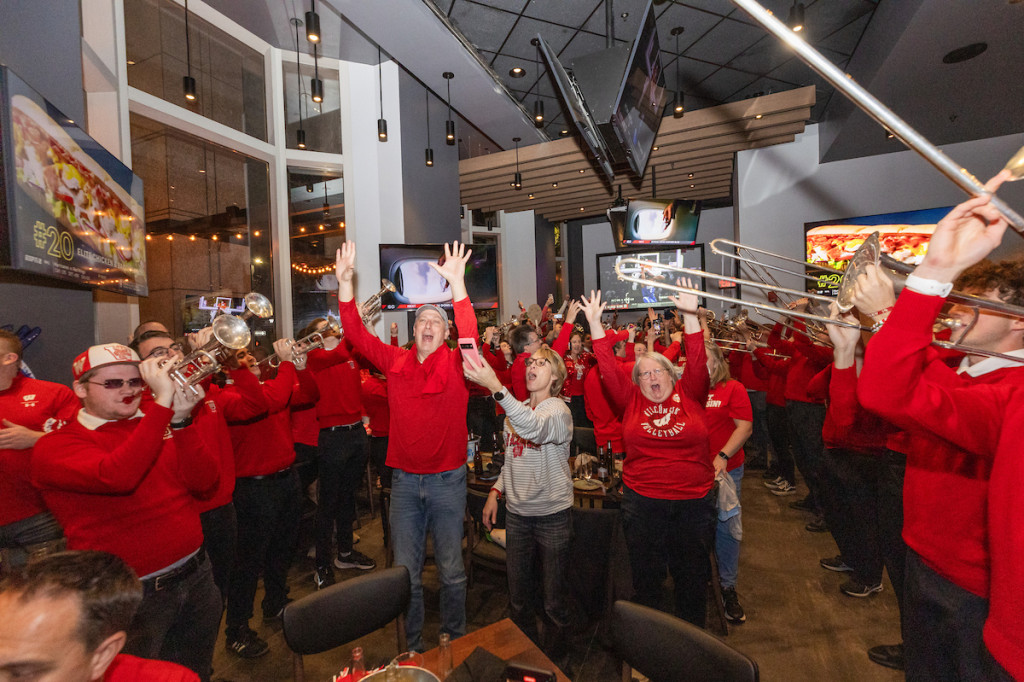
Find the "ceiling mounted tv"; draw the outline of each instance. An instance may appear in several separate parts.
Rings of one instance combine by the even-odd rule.
[[[574,59],[571,64],[571,73],[566,71],[539,34],[542,59],[555,82],[559,97],[587,147],[610,182],[614,183],[616,173],[631,171],[639,179],[643,176],[659,126],[666,99],[664,76],[652,0],[648,0],[637,37],[630,45],[610,48]]]
[[[444,244],[382,244],[379,251],[381,277],[389,280],[396,286],[396,291],[382,296],[381,310],[392,310],[414,309],[426,304],[434,304],[444,308],[452,308],[452,293],[447,281],[431,267],[431,263],[440,263],[444,256]],[[466,266],[465,281],[469,297],[475,309],[498,309],[497,262],[496,245],[473,244],[471,257]]]
[[[692,245],[696,243],[699,220],[702,205],[700,200],[679,200],[667,201],[651,199],[649,200],[631,200],[626,206],[609,209],[608,214],[616,244],[617,249],[663,247]]]

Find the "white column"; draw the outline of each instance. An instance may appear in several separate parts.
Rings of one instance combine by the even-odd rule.
[[[501,286],[500,302],[503,319],[519,313],[518,301],[522,301],[527,307],[531,304],[541,302],[537,290],[534,210],[509,213],[499,212],[502,245],[500,274]],[[544,292],[545,298],[548,292]]]

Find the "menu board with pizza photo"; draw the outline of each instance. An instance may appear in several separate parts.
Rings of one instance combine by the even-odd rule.
[[[142,181],[139,177],[9,69],[0,69],[0,121],[3,168],[2,181],[3,214],[0,218],[0,264],[89,286],[131,295],[148,296]]]
[[[815,281],[807,280],[807,292],[836,296],[842,275],[821,269],[825,267],[843,271],[854,253],[872,233],[878,232],[883,252],[901,262],[915,266],[920,264],[927,250],[928,244],[937,222],[950,211],[950,207],[944,207],[811,223],[805,223],[805,250],[808,274],[816,277]]]

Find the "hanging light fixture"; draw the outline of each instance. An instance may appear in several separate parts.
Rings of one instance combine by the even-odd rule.
[[[311,98],[314,103],[320,103],[323,101],[324,91],[324,85],[318,74],[318,46],[314,43],[314,76],[311,80]]]
[[[682,118],[685,113],[685,108],[684,95],[681,88],[681,78],[680,71],[681,53],[679,47],[679,36],[685,31],[684,27],[678,26],[671,29],[671,35],[675,36],[677,57],[676,64],[676,89],[674,97],[673,108],[673,118]]]
[[[452,109],[451,108],[450,81],[454,77],[454,73],[446,71],[443,75],[447,82],[447,97],[448,117],[446,121],[446,144],[450,146],[454,146],[456,142],[455,131],[455,124],[451,116]]]
[[[794,32],[799,32],[804,29],[805,21],[805,7],[803,3],[796,1],[791,8],[787,24]]]
[[[303,22],[296,17],[290,20],[295,27],[296,47],[295,53],[296,57],[297,91],[298,108],[299,120],[299,127],[296,133],[296,145],[298,149],[306,149],[306,136],[303,124],[302,107],[303,101],[301,89],[302,88],[301,77],[301,65],[299,51],[299,28]]]
[[[521,140],[521,137],[514,137],[513,140],[515,144],[516,160],[516,168],[513,180],[509,185],[519,192],[522,188],[522,177],[519,168],[519,164],[518,145]]]
[[[330,206],[328,200],[327,190],[327,186],[328,178],[324,178],[324,202],[322,207],[324,219],[327,220],[330,218]]]
[[[305,12],[305,21],[307,29],[306,36],[308,41],[312,43],[319,43],[321,39],[319,14],[315,11],[315,0],[311,0],[310,11]]]
[[[380,46],[378,44],[378,66],[379,86],[380,108],[380,117],[377,122],[378,138],[379,142],[386,142],[388,138],[387,129],[387,123],[383,116],[383,93],[382,70],[382,59]]]
[[[196,82],[191,73],[190,44],[188,1],[185,0],[185,28],[187,74],[183,78],[183,92],[185,99],[191,102],[197,100],[197,93]]]
[[[425,87],[425,101],[426,119],[427,141],[427,146],[425,150],[425,165],[428,167],[433,167],[434,163],[434,156],[430,141],[430,95],[429,90]]]
[[[538,97],[534,104],[533,113],[535,127],[542,128],[544,124],[544,106],[543,101],[539,95],[539,79],[538,82]],[[531,40],[531,44],[536,48],[537,64],[543,64],[540,52],[540,40],[536,37]]]

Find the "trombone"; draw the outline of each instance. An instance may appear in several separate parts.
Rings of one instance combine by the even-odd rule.
[[[643,276],[652,271],[669,271],[684,276],[717,279],[764,290],[803,296],[815,300],[830,303],[835,299],[823,296],[695,269],[658,263],[637,258],[625,258],[614,266],[618,279],[680,293],[686,293],[732,303],[737,299],[731,297]],[[967,325],[951,317],[938,318],[937,324],[942,327],[961,330],[961,338],[974,326],[981,308],[1024,319],[1024,308],[955,291],[947,299],[973,308],[975,318]],[[800,312],[756,301],[743,300],[744,304],[759,310],[870,332],[873,328],[808,312]],[[931,344],[969,354],[999,358],[1024,364],[1023,358],[964,345],[957,342],[935,339]],[[840,285],[840,290],[852,291],[858,273],[847,270]],[[640,273],[636,275],[621,272],[624,265]]]
[[[326,335],[338,335],[342,329],[336,316],[328,314],[326,320],[313,332],[291,344],[293,356],[303,356],[313,350],[324,347]],[[277,352],[259,361],[258,366],[267,365],[272,368],[280,367],[281,360]]]

